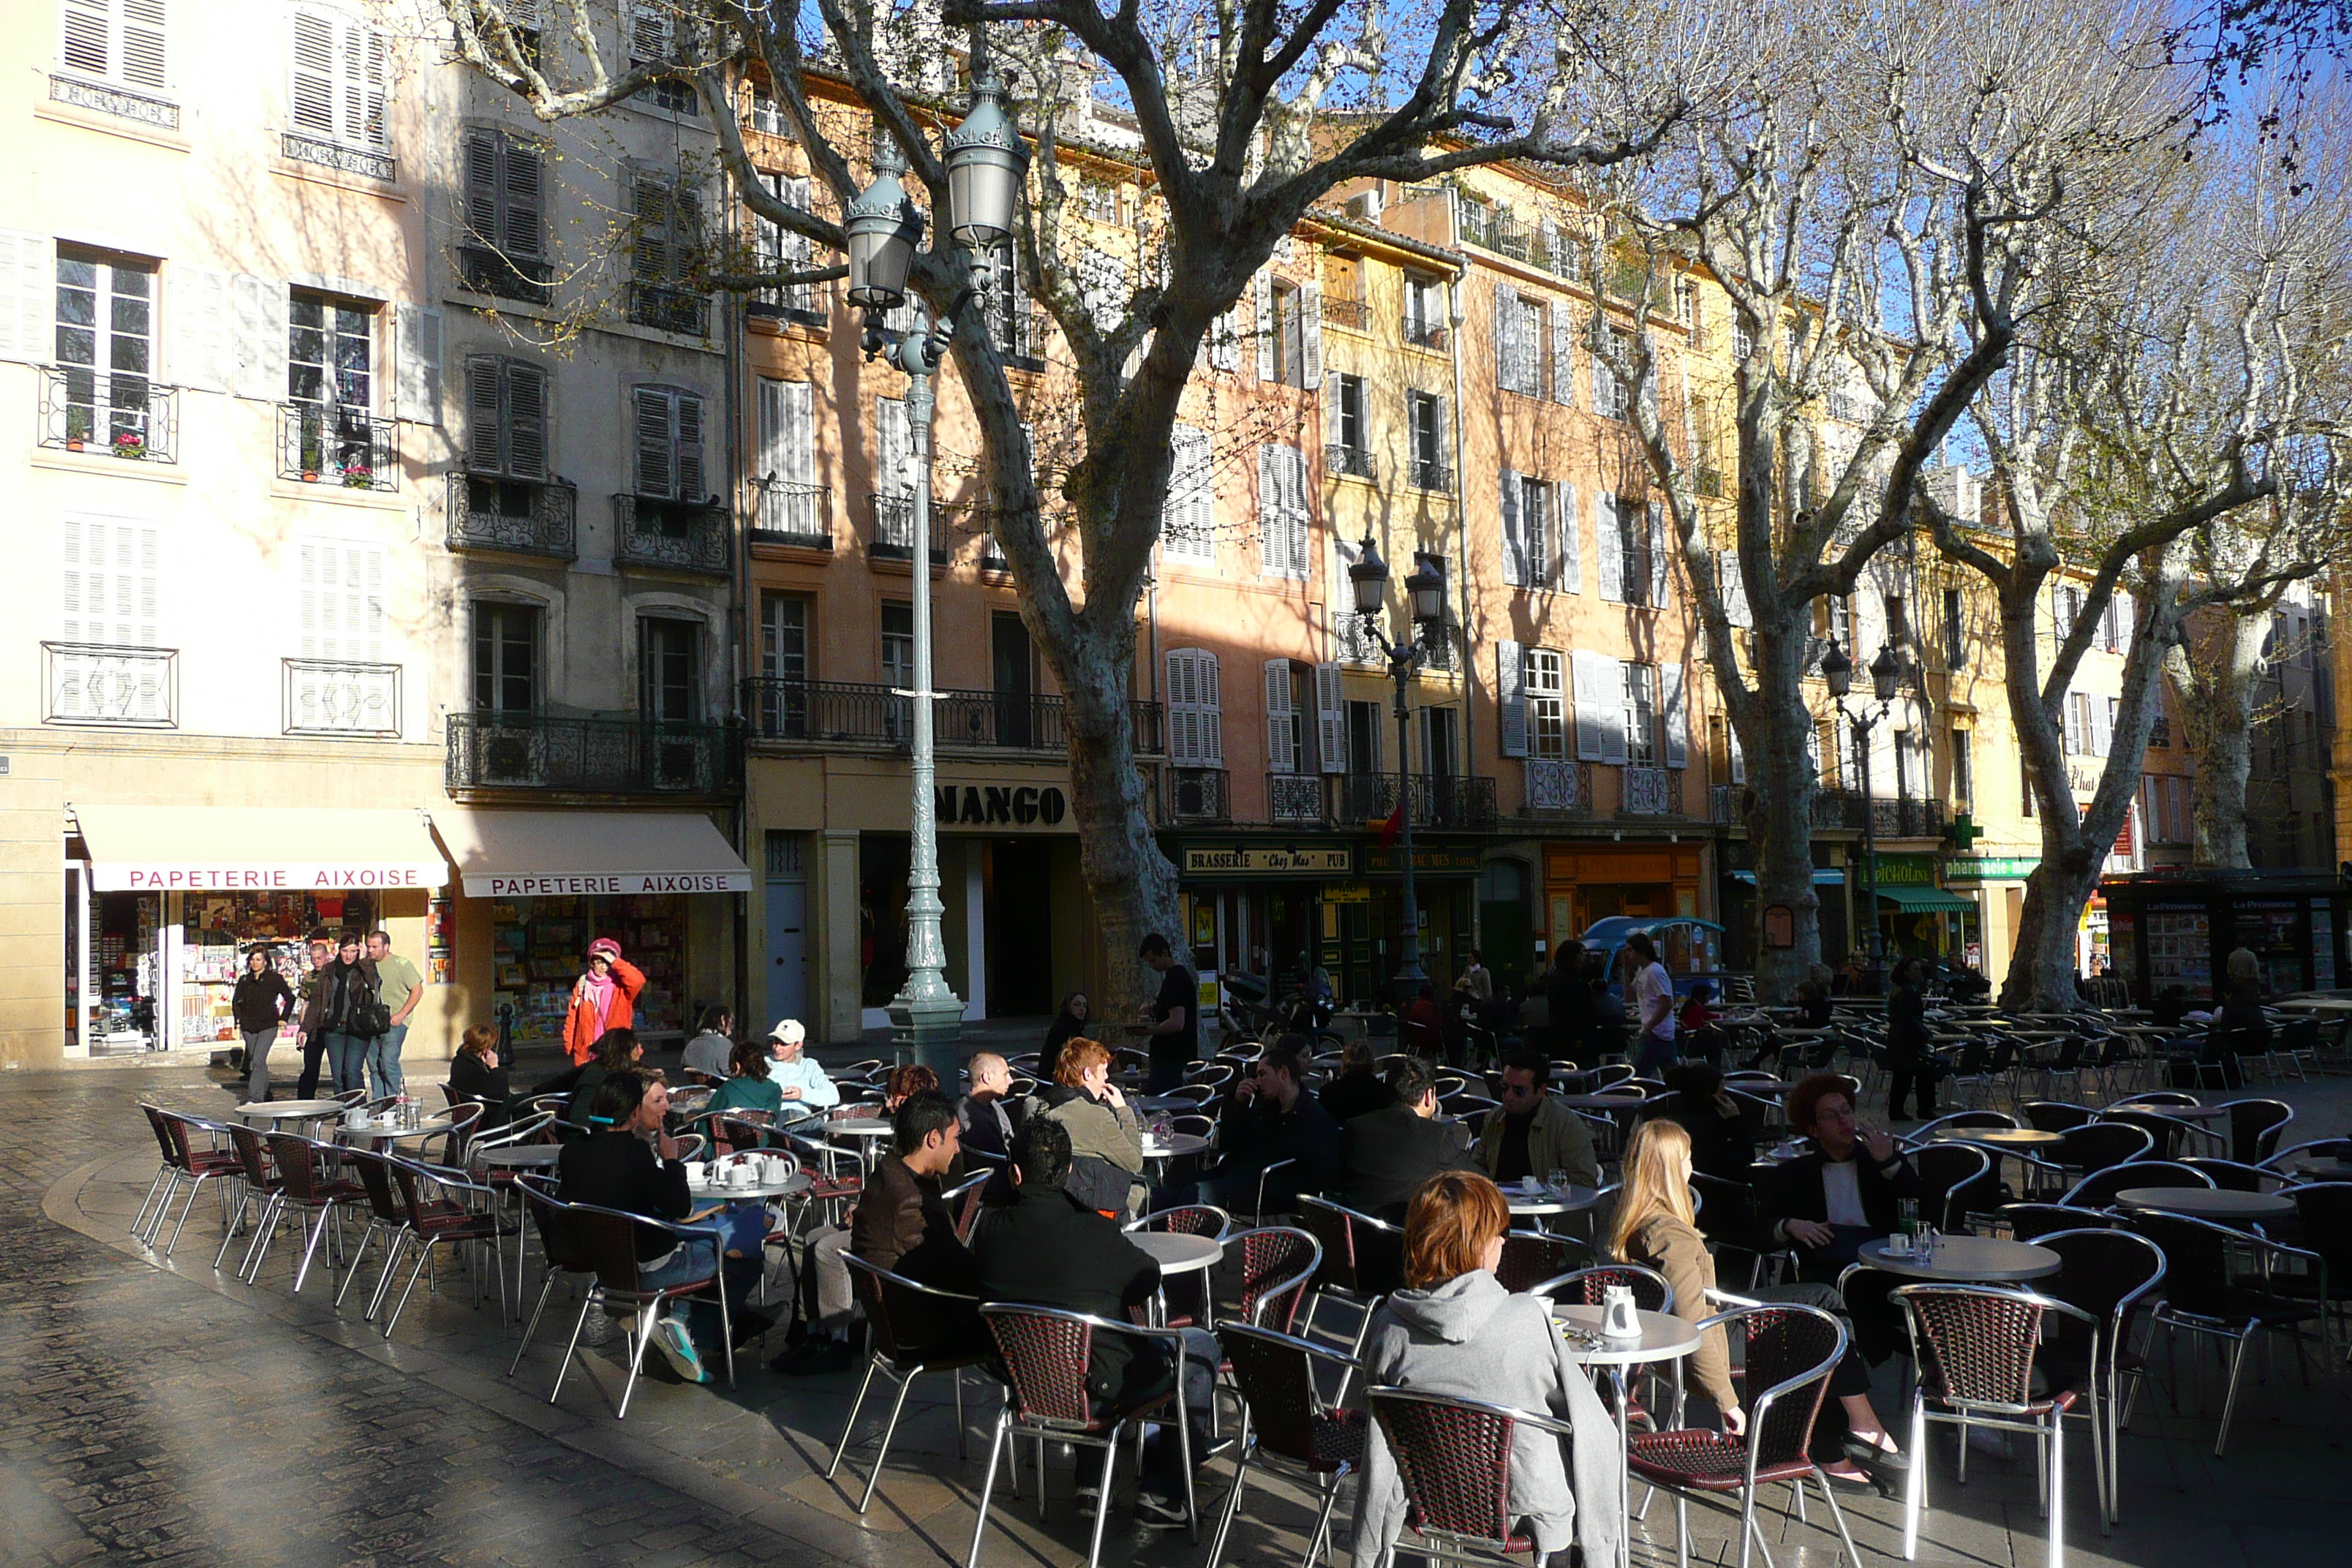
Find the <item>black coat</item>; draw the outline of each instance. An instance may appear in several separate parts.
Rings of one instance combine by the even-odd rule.
[[[1266,1181],[1264,1207],[1270,1212],[1291,1208],[1301,1193],[1322,1194],[1336,1184],[1339,1172],[1339,1126],[1315,1096],[1301,1091],[1287,1114],[1265,1099],[1229,1102],[1221,1122],[1221,1143],[1227,1155],[1217,1173],[1220,1177],[1254,1176],[1280,1161],[1295,1161]]]
[[[1322,1107],[1342,1129],[1351,1120],[1394,1104],[1397,1097],[1369,1066],[1345,1071],[1326,1084],[1318,1095]]]
[[[692,1209],[684,1162],[661,1160],[647,1142],[634,1132],[607,1131],[567,1143],[559,1163],[559,1195],[562,1202],[585,1204],[674,1222],[682,1220]],[[640,1263],[662,1258],[679,1244],[669,1233],[639,1228],[635,1234],[636,1253]]]
[[[973,1238],[981,1300],[1046,1307],[1127,1321],[1128,1310],[1148,1302],[1160,1286],[1160,1265],[1123,1234],[1117,1224],[1085,1205],[1062,1187],[1023,1186],[1011,1205],[985,1212]],[[1173,1359],[1129,1336],[1097,1333],[1093,1340],[1087,1378],[1090,1394],[1098,1400],[1128,1400],[1169,1379]]]
[[[1747,1184],[1755,1156],[1754,1145],[1745,1122],[1738,1115],[1725,1117],[1710,1098],[1695,1099],[1677,1093],[1658,1114],[1683,1126],[1692,1143],[1694,1170],[1699,1173]]]
[[[1778,1250],[1789,1245],[1778,1229],[1781,1223],[1794,1218],[1826,1224],[1827,1213],[1823,1172],[1829,1161],[1810,1141],[1804,1152],[1775,1167],[1758,1183],[1761,1250]],[[1870,1158],[1867,1149],[1856,1144],[1857,1188],[1869,1228],[1877,1235],[1891,1235],[1899,1221],[1899,1202],[1921,1196],[1922,1185],[1910,1162],[1899,1153],[1884,1168]]]
[[[232,1011],[239,1030],[256,1034],[280,1026],[295,1008],[294,995],[281,973],[272,967],[257,976],[248,971],[239,973],[232,993]]]
[[[1341,1173],[1339,1185],[1339,1200],[1348,1208],[1382,1219],[1400,1214],[1422,1182],[1439,1172],[1476,1169],[1459,1124],[1423,1118],[1401,1103],[1349,1120],[1341,1129]]]

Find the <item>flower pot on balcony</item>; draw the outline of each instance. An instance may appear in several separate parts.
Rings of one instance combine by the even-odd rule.
[[[143,458],[146,454],[142,439],[133,436],[117,437],[113,448],[115,455],[120,458],[134,459]]]
[[[81,437],[69,437],[66,439],[65,446],[66,450],[78,452],[84,449],[85,442]]]
[[[366,468],[346,468],[342,474],[342,481],[345,488],[366,489],[371,487],[373,479],[372,471]]]
[[[319,472],[314,469],[305,468],[301,473],[301,479],[304,483],[316,483],[320,477]]]

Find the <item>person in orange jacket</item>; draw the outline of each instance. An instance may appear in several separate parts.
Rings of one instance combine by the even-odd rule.
[[[635,1001],[646,984],[644,973],[623,958],[620,945],[610,938],[599,938],[590,943],[587,952],[588,971],[576,981],[564,1032],[566,1053],[574,1064],[584,1065],[593,1058],[595,1042],[608,1030],[633,1025]]]

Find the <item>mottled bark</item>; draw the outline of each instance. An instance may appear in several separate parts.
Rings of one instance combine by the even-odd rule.
[[[2166,671],[2180,698],[2181,740],[2191,762],[2192,860],[2199,867],[2231,868],[2250,867],[2246,813],[2263,648],[2269,615],[2267,604],[2242,613],[2226,613],[2224,623],[2172,652]]]
[[[1094,998],[1095,1018],[1115,1021],[1129,1017],[1154,991],[1135,954],[1144,934],[1163,933],[1183,955],[1190,946],[1181,923],[1177,873],[1154,838],[1145,775],[1138,766],[1128,693],[1131,688],[1135,640],[1129,636],[1091,638],[1055,649],[1054,658],[1064,683],[1074,814],[1079,833],[1082,874],[1089,892],[1097,938],[1105,957],[1105,994]]]

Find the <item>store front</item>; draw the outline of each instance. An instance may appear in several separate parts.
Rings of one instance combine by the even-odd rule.
[[[597,938],[611,938],[646,978],[635,1007],[635,1026],[650,1046],[677,1043],[689,1031],[699,1006],[724,1002],[737,992],[736,904],[753,886],[752,873],[708,816],[688,813],[447,809],[433,813],[433,826],[459,874],[461,895],[455,911],[458,973],[471,994],[490,997],[489,1014],[517,1047],[561,1045],[573,983],[585,970],[585,948]]]
[[[1743,868],[1723,871],[1720,880],[1719,904],[1724,968],[1738,973],[1755,970],[1759,920],[1756,873],[1752,868]],[[1823,954],[1843,953],[1845,945],[1846,918],[1845,869],[1840,867],[1816,866],[1812,879],[1819,905],[1818,919]],[[1745,840],[1734,840],[1726,846],[1727,858],[1748,859]],[[1828,845],[1816,845],[1817,857],[1831,853]]]
[[[1543,847],[1544,905],[1547,933],[1551,947],[1579,934],[1600,920],[1613,916],[1644,919],[1704,916],[1709,912],[1701,908],[1702,845],[1696,841],[1638,845],[1555,843]]]
[[[1224,977],[1239,973],[1265,984],[1267,997],[1286,998],[1318,966],[1328,972],[1343,1004],[1352,997],[1344,974],[1350,922],[1368,921],[1370,888],[1359,880],[1360,853],[1353,842],[1327,835],[1297,835],[1276,843],[1188,837],[1164,846],[1180,872],[1180,895],[1192,960],[1208,1007],[1212,985],[1222,987]]]
[[[1902,957],[1959,958],[1972,942],[1981,945],[1981,921],[1975,900],[1937,887],[1937,858],[1927,853],[1882,853],[1877,857],[1875,874],[1879,931],[1889,964]]]
[[[1974,905],[1973,917],[1964,920],[1961,942],[1957,957],[1961,963],[1998,981],[2010,963],[2024,900],[2025,880],[2041,863],[2038,855],[1986,855],[1946,856],[1939,866],[1945,889]]]
[[[416,811],[393,809],[94,805],[77,807],[66,845],[68,1058],[226,1049],[240,1040],[228,1003],[250,946],[268,942],[289,985],[299,983],[308,965],[305,940],[313,930],[387,930],[394,952],[412,960],[430,985],[446,986],[450,979],[446,864]],[[419,1055],[448,1054],[447,1008],[430,995],[412,1018],[409,1048]],[[289,1028],[279,1046],[299,1044]]]
[[[2344,983],[2347,887],[2336,878],[2298,870],[2167,870],[2107,879],[2098,888],[2105,903],[2106,950],[2116,970],[2141,1005],[2175,985],[2195,1001],[2211,1001],[2230,953],[2242,946],[2253,952],[2261,967],[2263,994],[2272,996],[2304,990],[2332,990]]]

